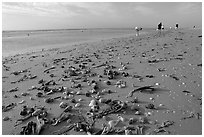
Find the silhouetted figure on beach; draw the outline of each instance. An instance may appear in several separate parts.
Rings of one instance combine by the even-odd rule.
[[[136,36],[139,36],[139,31],[143,29],[139,27],[135,27],[136,32]]]
[[[159,36],[161,36],[162,23],[161,21],[158,25]]]
[[[178,29],[178,23],[176,23],[175,29]]]

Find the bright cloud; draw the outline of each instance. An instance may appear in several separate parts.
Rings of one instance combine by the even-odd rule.
[[[200,25],[201,27],[202,21],[202,3],[176,2],[136,2],[76,2],[36,2],[3,2],[2,5],[3,28],[15,28],[16,25],[18,28],[22,28],[28,24],[27,26],[30,26],[43,29],[42,28],[46,26],[50,28],[62,28],[91,27],[131,27],[136,25],[146,27],[152,27],[156,26],[158,22],[163,21],[167,26],[171,26],[178,21],[185,26],[190,26],[193,24]],[[15,24],[11,23],[15,22]]]

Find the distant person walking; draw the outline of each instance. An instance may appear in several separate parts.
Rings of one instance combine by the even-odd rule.
[[[161,21],[158,25],[159,36],[161,36],[162,23]]]
[[[139,31],[143,29],[142,28],[136,27],[135,26],[136,36],[139,36]]]
[[[176,23],[175,29],[178,29],[178,23]]]

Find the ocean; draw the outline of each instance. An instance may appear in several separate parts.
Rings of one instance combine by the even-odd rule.
[[[4,57],[12,55],[19,54],[27,52],[36,51],[44,49],[55,48],[59,48],[64,46],[68,46],[85,42],[89,42],[119,37],[135,35],[136,32],[135,32],[134,28],[126,28],[118,29],[114,28],[114,29],[109,28],[109,29],[75,29],[53,30],[36,30],[14,31],[3,31],[2,36],[2,56]],[[144,34],[148,32],[148,31],[153,29],[144,29],[139,33]]]

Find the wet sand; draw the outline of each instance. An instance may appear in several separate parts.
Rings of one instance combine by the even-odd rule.
[[[99,103],[100,97],[110,101],[119,100],[126,105],[122,109],[102,117],[94,119],[95,123],[91,127],[91,134],[100,133],[104,123],[109,127],[108,123],[112,120],[119,122],[113,128],[108,130],[106,134],[145,134],[198,135],[202,135],[202,31],[199,29],[184,29],[164,31],[162,36],[158,36],[156,32],[138,37],[132,36],[108,39],[95,42],[88,42],[65,48],[59,48],[29,53],[2,58],[2,105],[5,106],[14,103],[12,108],[2,112],[2,131],[4,135],[19,134],[23,127],[30,121],[37,121],[37,116],[33,116],[14,127],[18,119],[23,118],[20,113],[25,105],[29,108],[33,107],[35,110],[39,107],[44,106],[47,113],[45,117],[47,120],[40,134],[88,134],[84,131],[79,132],[76,128],[66,132],[62,132],[65,126],[73,125],[81,121],[91,123],[92,120],[87,113],[92,108],[88,105],[93,98],[98,104],[100,112],[111,106],[107,103]],[[53,119],[60,116],[64,109],[59,107],[60,102],[68,103],[68,105],[74,107],[68,112],[71,116],[69,121],[65,120],[55,126],[52,125]],[[46,103],[45,99],[52,98],[59,97],[50,103]],[[138,88],[152,85],[150,89],[137,90]],[[126,125],[136,129],[124,131]],[[42,97],[37,97],[38,92],[42,92]],[[130,92],[134,90],[132,97]],[[141,126],[144,130],[140,132]],[[134,118],[132,123],[130,118]],[[81,105],[76,106],[77,102]],[[96,111],[94,115],[99,114]]]

